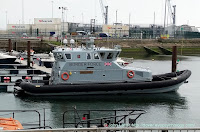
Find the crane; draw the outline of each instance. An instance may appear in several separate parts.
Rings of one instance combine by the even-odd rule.
[[[173,26],[174,30],[173,28],[174,32],[173,30],[174,33],[173,33],[175,37],[175,33],[176,17],[176,5],[171,6],[173,5],[171,5],[171,0],[165,0],[165,8],[164,23],[164,27],[163,34],[165,34],[166,20],[166,18],[167,14],[170,18],[170,22],[172,19],[173,23]],[[168,17],[167,19],[167,26],[168,24]],[[168,12],[167,9],[167,5],[168,7]],[[173,7],[173,11],[172,9]]]
[[[108,6],[104,6],[104,5],[102,0],[99,0],[102,13],[103,23],[105,23],[107,26],[108,22]]]

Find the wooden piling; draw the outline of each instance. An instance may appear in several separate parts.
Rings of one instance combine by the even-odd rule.
[[[30,67],[30,41],[28,41],[27,48],[27,67]]]
[[[8,40],[9,43],[8,50],[10,54],[12,49],[12,44],[11,39]]]
[[[177,46],[173,46],[172,53],[172,72],[176,72],[177,68],[177,62],[176,64],[177,58]]]

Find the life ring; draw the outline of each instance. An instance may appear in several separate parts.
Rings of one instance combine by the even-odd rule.
[[[128,78],[133,78],[135,74],[133,71],[128,71],[127,74]]]
[[[63,72],[65,73],[62,73],[61,78],[65,81],[69,79],[69,74],[67,72]],[[67,75],[66,79],[65,77],[64,79],[64,75]]]

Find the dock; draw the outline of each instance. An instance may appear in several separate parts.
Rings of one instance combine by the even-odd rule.
[[[39,70],[45,72],[49,74],[51,74],[51,68],[47,68],[43,66],[39,66],[36,64],[32,64],[34,65],[30,64],[31,68]],[[27,65],[27,61],[26,60],[22,60],[18,59],[15,61],[23,65]]]
[[[0,64],[0,68],[3,70],[0,70],[0,91],[3,92],[13,92],[14,90],[15,83],[16,81],[21,79],[25,79],[32,82],[34,84],[43,85],[49,81],[50,76],[51,72],[51,68],[47,68],[43,66],[38,66],[37,64],[31,65],[33,64],[29,65],[32,67],[27,67],[27,62],[26,60],[22,60],[18,59],[14,62],[16,62],[16,64]]]

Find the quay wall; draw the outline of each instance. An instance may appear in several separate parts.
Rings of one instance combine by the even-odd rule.
[[[109,46],[109,47],[118,44],[116,45],[120,45],[124,48],[139,48],[144,46],[149,47],[156,47],[160,46],[164,47],[169,48],[173,46],[177,46],[192,47],[200,47],[200,39],[182,40],[135,40],[125,39],[117,40],[111,39],[109,40],[96,40],[96,45],[101,47],[104,46]]]
[[[170,48],[173,46],[175,46],[183,48],[188,48],[196,50],[200,50],[200,39],[181,40],[144,40],[126,39],[98,39],[100,40],[95,40],[95,43],[96,47],[112,47],[115,45],[119,45],[123,48],[130,48],[134,49],[135,48],[143,48],[145,45],[145,47],[154,48],[160,46],[166,48]],[[31,40],[27,39],[28,40],[12,40],[12,45],[13,49],[19,51],[23,51],[27,49],[27,42],[30,41],[31,43],[31,47],[34,51],[39,52],[48,52],[52,50],[54,46],[60,46],[60,42],[56,43],[58,45],[53,45],[54,43],[50,41],[35,40]],[[8,51],[8,39],[0,39],[0,47],[1,51],[3,49],[7,51]],[[81,45],[85,40],[77,40],[76,43],[77,45]]]
[[[37,52],[48,52],[52,50],[54,48],[51,46],[47,44],[49,43],[39,40],[15,40],[11,40],[12,45],[12,49],[18,51],[23,51],[27,50],[27,47],[28,41],[30,41],[31,45],[31,49],[32,49]],[[0,49],[6,51],[8,51],[9,43],[7,39],[3,39],[5,40],[0,40]]]

